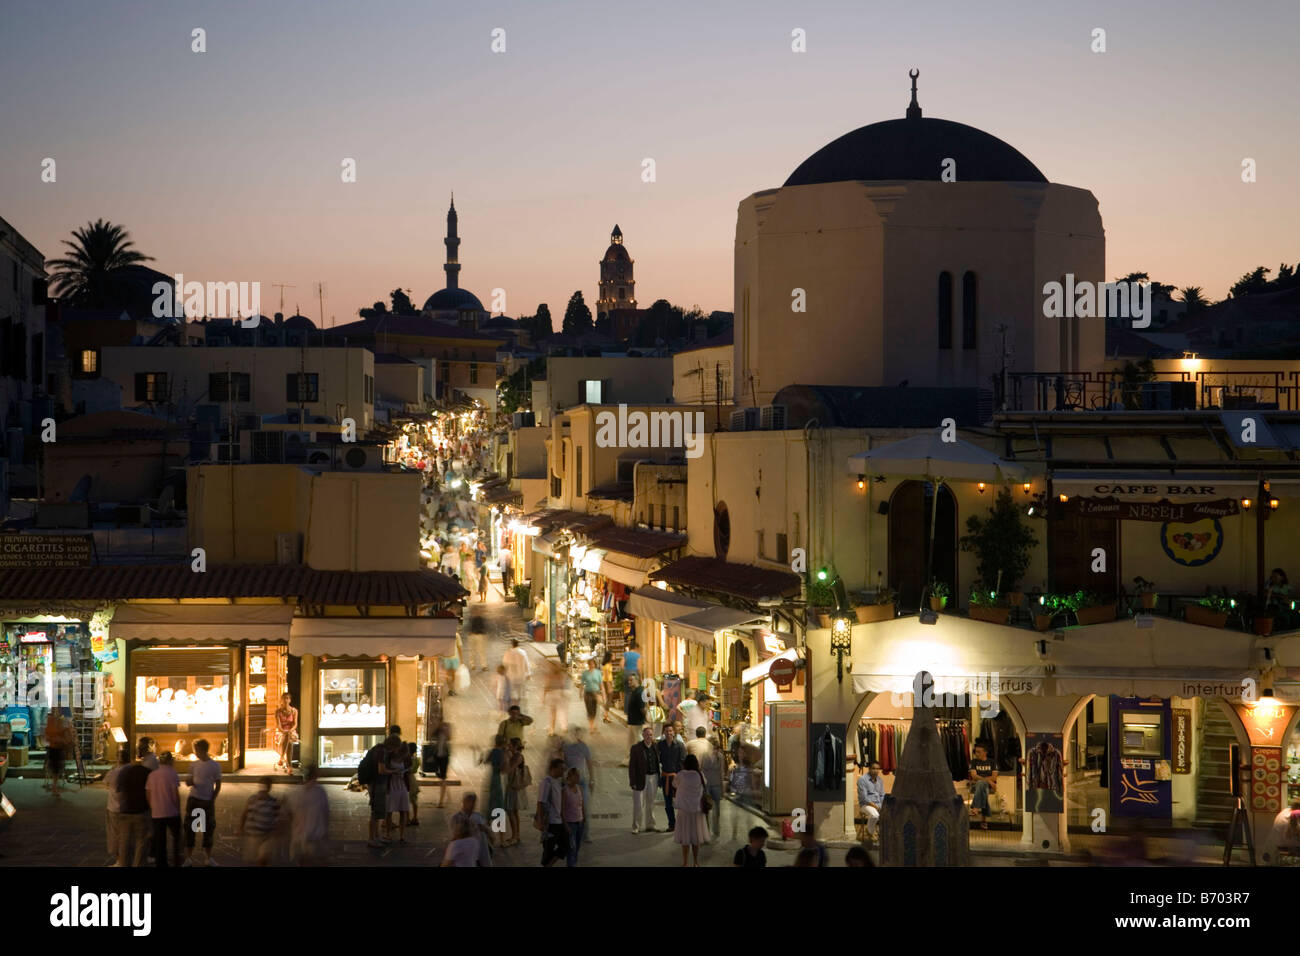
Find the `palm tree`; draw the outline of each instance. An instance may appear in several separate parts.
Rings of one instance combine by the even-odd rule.
[[[1180,290],[1182,301],[1186,309],[1186,313],[1190,315],[1203,309],[1209,305],[1208,301],[1204,298],[1202,288],[1200,287],[1186,287]]]
[[[63,240],[72,252],[68,257],[49,261],[48,266],[57,270],[51,277],[51,288],[56,295],[78,307],[103,307],[111,305],[112,279],[124,268],[148,261],[153,259],[133,249],[129,233],[124,227],[100,219],[72,232],[75,241]]]

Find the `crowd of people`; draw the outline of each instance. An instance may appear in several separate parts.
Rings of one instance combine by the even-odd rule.
[[[203,738],[194,742],[194,758],[183,780],[176,770],[172,752],[155,753],[154,741],[146,736],[140,740],[134,756],[127,747],[120,750],[118,764],[107,776],[106,842],[112,867],[142,866],[149,857],[156,867],[217,866],[212,854],[217,826],[217,805],[222,789],[221,764],[210,755],[210,743]],[[296,788],[292,800],[273,794],[273,778],[261,777],[258,788],[247,800],[236,827],[245,864],[263,866],[283,861],[316,866],[328,859],[329,805],[314,765],[305,768],[303,785]],[[183,815],[180,789],[183,783],[188,790]]]

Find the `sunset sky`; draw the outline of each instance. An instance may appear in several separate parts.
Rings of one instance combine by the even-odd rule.
[[[506,289],[508,315],[527,314],[545,300],[557,318],[574,288],[595,302],[598,261],[616,221],[636,262],[637,296],[643,306],[660,297],[706,309],[732,309],[732,248],[737,204],[756,190],[777,187],[812,152],[852,128],[903,115],[915,66],[924,114],[981,127],[1021,150],[1052,181],[1092,190],[1106,226],[1108,276],[1140,270],[1178,286],[1199,285],[1216,299],[1249,267],[1300,260],[1300,124],[1296,120],[1298,3],[1289,2],[856,2],[438,3],[403,0],[203,3],[4,1],[0,32],[0,213],[51,259],[71,229],[101,216],[122,223],[159,270],[199,280],[261,281],[265,313],[278,309],[276,283],[287,283],[286,306],[317,318],[313,282],[326,282],[325,317],[341,323],[400,284],[420,303],[441,285],[447,195],[454,190],[460,218],[462,282],[488,305],[493,287]],[[1242,158],[1258,161],[1258,183],[1241,183]],[[1106,28],[1108,53],[1089,51],[1094,27]],[[358,183],[340,182],[344,157],[357,159]],[[791,30],[806,29],[808,53],[791,53]],[[207,53],[190,52],[194,27],[207,29]],[[57,183],[39,180],[44,157],[57,160]],[[507,53],[491,53],[491,30],[505,28]],[[657,182],[641,182],[641,162],[657,163]]]

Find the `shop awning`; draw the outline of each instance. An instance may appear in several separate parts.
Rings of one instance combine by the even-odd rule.
[[[995,688],[999,694],[1042,694],[1045,667],[1037,658],[1034,645],[1044,635],[951,615],[942,615],[937,625],[923,625],[913,616],[870,625],[871,639],[855,635],[852,661],[853,688],[856,693],[911,693],[918,672],[929,672],[934,678],[934,693],[972,693],[987,695]]]
[[[721,606],[713,606],[708,608],[690,613],[670,623],[669,628],[670,635],[688,640],[712,649],[717,631],[763,621],[766,617],[754,613]]]
[[[766,679],[773,663],[778,660],[792,660],[796,661],[800,659],[801,654],[798,648],[791,648],[760,663],[743,670],[741,678],[742,686],[746,686],[759,681]]]
[[[631,615],[665,623],[673,622],[691,613],[711,607],[708,603],[656,588],[652,587],[638,590],[629,597],[626,610]]]
[[[595,573],[599,572],[605,553],[602,549],[590,548],[584,553],[578,567],[584,571]]]
[[[536,536],[533,540],[533,551],[539,554],[549,557],[554,555],[558,543],[563,536],[564,531],[555,531]]]
[[[598,571],[602,575],[629,587],[640,588],[646,584],[649,573],[658,563],[655,559],[639,559],[615,552],[607,552],[602,559]]]
[[[290,628],[295,609],[293,605],[230,605],[123,604],[117,607],[109,627],[109,638],[157,643],[216,644],[285,642],[290,639]]]
[[[393,656],[424,657],[447,656],[455,654],[455,637],[459,621],[455,617],[328,617],[306,618],[300,617],[293,620],[289,638],[289,653],[297,655],[377,656],[383,654]]]

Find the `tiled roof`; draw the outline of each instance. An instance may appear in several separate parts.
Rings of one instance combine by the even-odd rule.
[[[652,581],[663,581],[672,586],[728,595],[752,601],[765,597],[783,597],[799,594],[800,578],[792,572],[729,562],[702,556],[689,556],[681,559],[653,572],[649,576]]]
[[[596,528],[589,536],[591,546],[609,551],[613,551],[639,558],[649,558],[683,546],[687,539],[686,535],[647,531],[611,526]]]
[[[188,563],[163,565],[107,565],[85,568],[0,570],[0,600],[102,600],[232,598],[299,598],[313,603],[359,605],[389,605],[404,606],[452,601],[467,592],[451,578],[432,570],[401,572],[361,572],[321,571],[298,565],[213,565],[203,572],[193,572]]]

